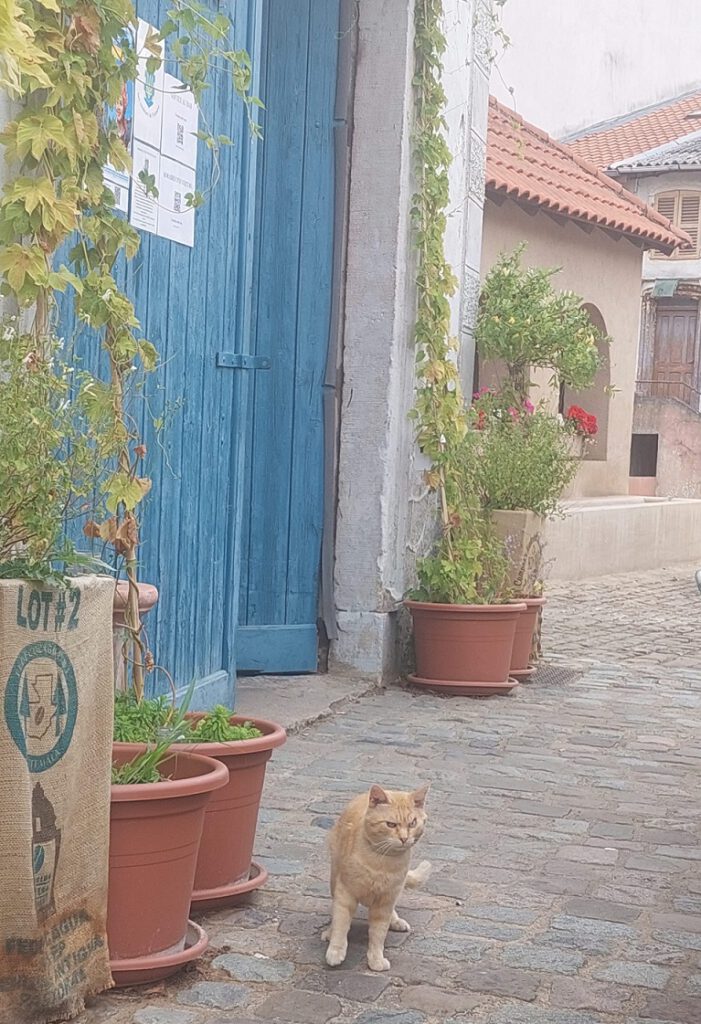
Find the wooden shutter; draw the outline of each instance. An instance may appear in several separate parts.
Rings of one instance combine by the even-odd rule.
[[[701,203],[701,195],[697,193],[685,193],[680,193],[678,226],[692,237],[692,246],[684,248],[678,252],[679,258],[691,258],[696,257],[698,253],[699,231],[699,218]]]
[[[677,204],[678,193],[673,192],[657,195],[656,204],[656,208],[660,215],[675,223],[675,219]]]
[[[658,195],[655,200],[655,207],[658,213],[669,220],[673,225],[685,231],[692,238],[692,245],[679,248],[670,256],[666,257],[663,253],[655,251],[650,253],[651,258],[658,259],[691,259],[698,258],[699,252],[699,222],[701,215],[701,192],[669,191]]]

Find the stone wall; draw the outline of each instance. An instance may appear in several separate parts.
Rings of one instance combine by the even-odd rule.
[[[414,378],[415,263],[410,214],[413,191],[411,130],[413,114],[413,0],[359,0],[349,207],[335,570],[338,637],[331,646],[331,660],[370,674],[391,674],[398,669],[398,612],[404,595],[413,582],[416,554],[426,549],[434,535],[434,504],[423,483],[423,461],[415,446],[409,412],[413,404]],[[488,87],[487,49],[491,28],[488,0],[445,0],[445,23],[448,45],[444,63],[449,145],[454,156],[446,251],[461,286],[452,304],[453,328],[465,354],[460,363],[465,386],[471,388],[471,337],[478,293]]]
[[[655,493],[660,496],[684,498],[701,498],[701,416],[679,401],[649,397],[636,395],[633,431],[637,434],[656,434],[658,438],[658,454]]]

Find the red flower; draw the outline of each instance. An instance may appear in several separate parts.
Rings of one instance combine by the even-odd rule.
[[[594,436],[598,431],[598,425],[596,416],[587,412],[579,406],[572,405],[567,411],[564,418],[572,425],[577,433],[583,436]]]

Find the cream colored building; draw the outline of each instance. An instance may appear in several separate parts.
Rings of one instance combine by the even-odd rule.
[[[640,284],[643,255],[648,250],[670,255],[686,237],[639,198],[574,155],[570,150],[492,99],[490,105],[482,262],[484,277],[500,254],[526,241],[524,261],[533,266],[561,267],[554,285],[580,294],[594,321],[612,339],[593,389],[581,395],[565,393],[559,397],[562,409],[576,402],[597,415],[599,426],[598,442],[585,456],[568,501],[568,517],[548,524],[547,558],[553,560],[552,575],[559,578],[575,578],[607,571],[623,571],[701,557],[701,502],[658,502],[629,497],[629,471],[640,316]],[[480,383],[489,383],[490,368],[476,366]],[[612,398],[603,389],[609,383],[618,390]]]
[[[588,160],[655,208],[690,236],[690,244],[669,254],[653,250],[645,254],[642,269],[642,309],[631,464],[631,492],[662,496],[701,497],[701,239],[701,89],[592,127],[568,140],[569,147],[578,155]]]

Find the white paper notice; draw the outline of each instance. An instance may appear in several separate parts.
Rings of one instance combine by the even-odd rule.
[[[158,30],[139,18],[137,32],[138,76],[135,86],[134,125],[134,138],[146,143],[157,149],[160,149],[163,108],[163,82],[165,74],[162,59],[160,66],[154,71],[148,71],[147,66],[148,60],[156,56],[163,57],[163,45],[158,39]]]
[[[187,206],[186,195],[195,191],[196,178],[194,169],[186,167],[163,155],[160,168],[158,211],[158,235],[193,248],[194,242],[195,210]]]
[[[192,92],[182,88],[182,82],[167,73],[164,76],[163,113],[161,148],[163,155],[171,158],[191,168],[195,168],[197,160],[197,137],[199,111]]]
[[[114,209],[127,214],[129,210],[129,175],[124,176],[117,172],[112,172],[111,168],[106,168],[103,172],[103,178],[105,186],[113,193],[115,200],[115,204]]]
[[[133,149],[133,174],[130,222],[134,227],[157,234],[158,220],[158,208],[161,198],[157,198],[147,192],[139,180],[139,174],[144,171],[155,178],[156,188],[160,185],[160,156],[159,152],[135,139]]]

